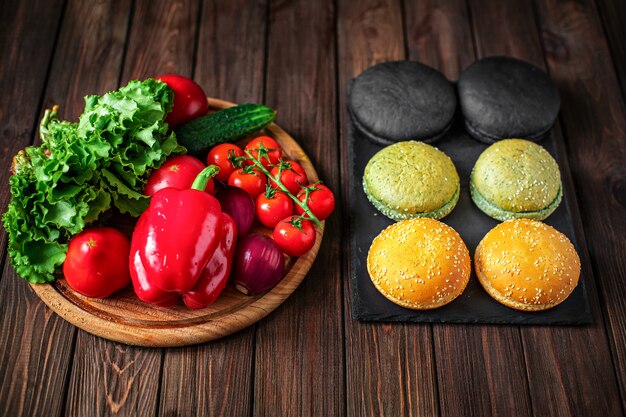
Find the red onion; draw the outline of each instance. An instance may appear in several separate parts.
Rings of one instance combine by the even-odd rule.
[[[234,280],[235,288],[247,295],[255,295],[266,291],[272,288],[282,279],[284,272],[284,259],[282,250],[279,247],[272,239],[260,234],[253,233],[244,237],[238,242],[234,262]]]
[[[225,189],[218,194],[218,199],[220,203],[222,210],[231,216],[236,223],[238,236],[245,236],[250,229],[254,221],[255,215],[255,208],[254,201],[247,192],[239,188],[230,186],[225,186]]]

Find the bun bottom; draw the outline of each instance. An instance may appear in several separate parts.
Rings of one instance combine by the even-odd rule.
[[[521,219],[544,220],[552,214],[560,204],[562,197],[562,188],[560,188],[554,200],[546,207],[540,210],[523,212],[515,212],[506,210],[501,208],[485,198],[476,188],[472,180],[470,182],[470,195],[475,205],[482,211],[489,216],[497,220],[502,221]]]
[[[527,311],[531,312],[536,311],[541,311],[549,309],[559,304],[564,300],[548,304],[528,304],[519,302],[511,299],[505,296],[493,287],[489,280],[484,275],[477,262],[475,262],[475,269],[477,277],[482,286],[490,296],[500,303],[508,307],[521,311]],[[475,258],[478,259],[478,248]]]
[[[528,140],[534,142],[538,142],[543,140],[549,136],[553,125],[541,132],[534,134],[527,135],[513,134],[504,137],[497,135],[491,134],[478,127],[473,123],[467,120],[467,117],[464,122],[465,128],[472,138],[482,143],[490,145],[502,140],[509,138],[515,138]]]
[[[397,211],[390,208],[383,202],[372,196],[368,189],[367,183],[364,176],[363,181],[363,188],[367,198],[377,210],[387,217],[395,221],[406,220],[416,218],[429,218],[438,220],[448,215],[455,207],[458,202],[460,194],[460,185],[456,190],[451,199],[442,206],[432,211],[426,212],[420,212],[414,213]]]
[[[415,310],[429,310],[438,308],[450,303],[460,296],[460,295],[464,290],[468,282],[466,282],[464,286],[460,287],[458,291],[454,293],[449,294],[446,298],[441,298],[435,302],[427,303],[420,303],[403,300],[397,298],[388,293],[386,289],[380,286],[373,282],[373,284],[380,293],[386,298],[390,301],[394,303],[403,307]]]
[[[400,140],[389,139],[372,132],[363,125],[357,118],[349,108],[348,113],[355,128],[365,136],[371,142],[377,145],[384,146],[388,146],[401,141],[413,140],[431,144],[435,142],[445,135],[451,127],[453,120],[450,121],[443,129],[443,130],[433,135],[426,137],[421,136],[417,137],[407,137]]]

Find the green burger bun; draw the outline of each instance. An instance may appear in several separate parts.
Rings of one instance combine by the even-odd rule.
[[[453,162],[447,155],[431,145],[415,141],[404,141],[385,147],[371,158],[365,169],[363,179],[363,187],[369,201],[384,215],[396,221],[420,217],[439,219],[449,214],[458,202],[460,187],[460,180]]]
[[[502,221],[523,218],[538,220],[542,220],[548,217],[558,206],[562,198],[562,190],[560,173],[558,165],[554,159],[544,148],[537,144],[526,140],[518,139],[507,139],[498,142],[487,148],[479,157],[472,171],[470,179],[470,192],[473,201],[484,213],[493,218]]]

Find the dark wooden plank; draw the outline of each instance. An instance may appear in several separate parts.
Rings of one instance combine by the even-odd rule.
[[[167,417],[204,415],[217,416],[245,416],[250,414],[251,392],[251,377],[253,369],[253,328],[219,340],[198,346],[172,349],[168,349],[164,358],[160,405],[160,414]]]
[[[347,415],[352,416],[366,416],[437,415],[439,411],[436,374],[430,325],[365,323],[354,321],[351,315],[350,265],[346,260],[344,271],[344,284]],[[349,190],[348,119],[346,108],[346,82],[370,66],[380,62],[406,58],[400,1],[383,1],[339,2],[338,19],[339,106],[341,165],[341,174],[343,181],[344,259],[349,259],[348,245],[349,203],[347,199]]]
[[[241,416],[248,415],[251,408],[255,327],[252,326],[229,337],[200,346],[166,351],[163,365],[161,415],[210,415]],[[266,2],[262,0],[256,2],[220,0],[215,2],[208,2],[203,5],[200,23],[195,72],[195,79],[203,88],[207,95],[236,102],[263,102],[266,18]]]
[[[339,203],[336,212],[326,222],[324,241],[313,266],[299,289],[280,307],[257,325],[253,411],[254,415],[315,415],[334,416],[344,413],[344,368],[342,330],[340,210]],[[314,2],[302,0],[290,2],[270,1],[267,67],[266,102],[278,110],[278,121],[301,145],[312,161],[320,177],[332,189],[339,193],[339,168],[336,137],[336,118],[334,11],[332,1]]]
[[[40,1],[29,4],[22,1],[5,1],[0,8],[0,84],[0,120],[2,124],[0,131],[0,153],[4,167],[9,167],[12,156],[31,143],[35,132],[33,128],[41,115],[37,114],[44,89],[55,40],[65,0],[57,0],[50,2]],[[1,169],[0,174],[0,213],[4,213],[10,199],[8,181],[10,174],[9,169]],[[0,260],[4,255],[7,236],[3,226],[0,230]]]
[[[267,22],[267,0],[217,0],[204,3],[200,26],[195,73],[195,79],[203,88],[207,95],[238,103],[259,102],[264,99],[264,77]]]
[[[621,86],[623,97],[626,98],[626,41],[626,25],[623,24],[626,17],[626,2],[618,0],[596,0],[597,7],[604,26],[604,31],[608,43],[615,67],[617,76]]]
[[[441,404],[441,414],[449,416],[482,416],[486,415],[501,416],[533,416],[522,347],[519,331],[516,327],[492,326],[451,326],[438,325],[433,328]]]
[[[109,65],[100,71],[107,84],[93,90],[102,91],[116,88],[121,74],[122,85],[131,79],[141,79],[163,73],[174,72],[190,75],[192,64],[198,4],[194,1],[164,2],[136,1],[132,12],[130,2],[110,2],[107,16],[111,21],[100,22],[95,31],[96,39],[109,36],[105,43],[109,44],[106,50],[111,56],[101,59]],[[156,415],[159,404],[157,396],[159,391],[162,356],[162,350],[125,346],[78,331],[72,376],[67,400],[66,415]],[[128,20],[131,15],[130,33],[126,34],[129,24]],[[83,7],[87,9],[94,6],[86,2]],[[84,19],[83,13],[77,13],[77,19]],[[90,71],[81,70],[98,74],[97,68]],[[124,42],[127,48],[124,62]],[[84,31],[90,31],[86,25]]]
[[[50,79],[44,100],[44,108],[51,108],[53,104],[60,104],[59,115],[62,119],[76,121],[84,109],[84,96],[91,94],[100,94],[117,88],[128,24],[128,18],[131,8],[131,0],[115,1],[107,0],[94,3],[69,0],[66,11],[63,25],[50,74]]]
[[[461,71],[475,60],[471,30],[466,3],[462,0],[445,1],[441,0],[429,0],[421,2],[416,2],[405,0],[405,19],[407,38],[408,55],[409,59],[416,60],[439,70],[451,81],[456,81]]]
[[[69,353],[57,354],[57,349],[70,352],[72,345],[71,326],[52,314],[32,292],[25,281],[17,276],[7,260],[4,265],[0,289],[0,415],[7,416],[55,415],[60,413],[63,406],[63,396],[68,374],[67,367]],[[4,166],[8,166],[13,155],[33,141],[34,127],[40,116],[38,112],[44,89],[65,1],[34,2],[30,4],[16,1],[4,3],[0,10],[0,90],[0,119],[2,126],[0,137],[1,158]],[[8,168],[0,171],[0,212],[4,212],[9,201]],[[0,254],[5,255],[6,235],[3,227],[0,231]]]
[[[188,76],[192,76],[199,8],[198,0],[184,0],[162,1],[137,0],[135,4],[133,19],[130,30],[128,45],[122,77],[122,84],[133,79],[143,79],[170,73],[174,73]]]
[[[57,316],[34,294],[26,281],[17,276],[12,267],[6,262],[0,287],[0,416],[11,416],[59,415],[63,408],[65,391],[69,375],[69,369],[74,342],[74,327]]]
[[[601,305],[605,316],[622,403],[622,413],[626,408],[626,348],[626,301],[623,294],[626,259],[624,255],[626,246],[626,108],[624,100],[618,93],[618,81],[612,67],[608,63],[612,61],[593,1],[561,4],[550,1],[538,8],[542,24],[542,32],[546,59],[551,72],[563,91],[564,103],[562,110],[563,130],[568,141],[568,154],[577,187],[583,222],[600,294]],[[594,412],[606,415],[617,414],[617,397],[611,388],[612,380],[603,365],[603,371],[592,384],[604,387]],[[592,362],[594,358],[586,358],[590,366],[599,366]],[[573,65],[582,61],[585,65]]]
[[[71,380],[68,395],[65,416],[153,416],[156,409],[161,356],[158,350],[128,346],[99,338],[78,330]]]
[[[517,326],[463,326],[433,325],[433,331],[440,397],[446,401],[441,401],[441,414],[451,416],[509,415],[512,409],[517,416],[532,415],[522,344]],[[457,80],[461,71],[474,61],[474,45],[465,1],[444,1],[433,0],[424,2],[405,2],[406,22],[409,57],[441,70],[451,80]]]
[[[523,328],[522,333],[534,415],[619,415],[623,412],[602,312],[608,320],[614,355],[624,354],[624,333],[625,303],[622,296],[624,263],[623,248],[626,225],[626,205],[618,197],[619,184],[624,182],[626,112],[614,74],[605,64],[611,61],[592,5],[550,2],[539,7],[542,34],[551,76],[557,81],[562,97],[561,121],[567,142],[565,147],[560,128],[554,130],[560,149],[567,149],[569,163],[577,189],[577,195],[595,274],[588,270],[583,271],[588,278],[598,277],[589,288],[595,324],[583,327]],[[527,60],[540,67],[546,68],[532,6],[529,2],[476,1],[471,3],[479,55],[509,54]],[[624,362],[618,359],[618,374],[624,375]],[[581,247],[581,257],[586,258],[586,251]],[[596,284],[602,293],[598,300]]]

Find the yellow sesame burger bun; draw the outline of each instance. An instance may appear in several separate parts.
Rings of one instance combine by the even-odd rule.
[[[453,228],[437,220],[426,218],[417,218],[398,222],[384,229],[373,241],[367,257],[367,269],[373,283],[380,293],[393,302],[401,306],[418,310],[433,309],[449,303],[461,294],[469,281],[471,266],[469,251],[459,235]]]
[[[508,221],[500,224],[487,233],[478,246],[475,255],[475,268],[478,279],[484,288],[494,299],[507,306],[518,310],[529,311],[546,310],[559,304],[569,296],[578,283],[580,272],[580,260],[575,248],[566,236],[550,226],[535,220],[522,219]]]

